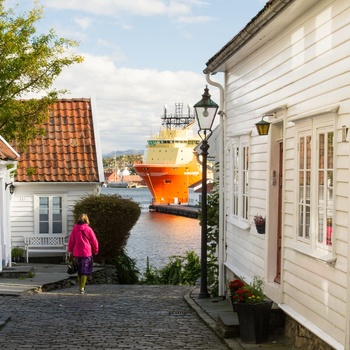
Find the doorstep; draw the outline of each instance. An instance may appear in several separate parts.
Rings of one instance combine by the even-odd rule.
[[[233,312],[233,310],[229,310],[231,311],[219,312],[218,315],[217,319],[216,328],[217,332],[223,337],[221,338],[238,338],[240,335],[239,325],[237,313]]]

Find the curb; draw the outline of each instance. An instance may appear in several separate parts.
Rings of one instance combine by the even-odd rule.
[[[217,323],[203,308],[199,306],[191,295],[196,288],[189,292],[190,293],[184,295],[184,298],[188,305],[196,312],[200,319],[210,327],[221,340],[223,342],[227,345],[229,349],[236,350],[240,350],[244,349],[238,342],[231,338],[223,338],[219,332],[218,331],[217,327]]]
[[[11,316],[5,315],[1,315],[0,318],[0,329],[2,329],[6,324],[7,323],[11,320]]]

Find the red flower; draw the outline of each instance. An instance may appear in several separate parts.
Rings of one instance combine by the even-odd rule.
[[[229,287],[231,294],[232,295],[233,295],[235,291],[243,287],[244,286],[244,282],[240,281],[242,280],[236,279],[234,280],[233,280],[229,283]]]
[[[250,290],[241,288],[237,290],[236,291],[232,297],[233,301],[238,302],[239,302],[243,303],[248,301],[248,299],[252,297],[252,294]]]
[[[245,303],[259,303],[264,301],[265,297],[263,291],[263,281],[259,278],[255,276],[252,283],[248,284],[241,281],[243,280],[235,279],[229,283],[229,290],[230,288],[232,302]]]

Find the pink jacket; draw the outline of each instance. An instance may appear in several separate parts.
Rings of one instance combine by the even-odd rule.
[[[76,257],[89,257],[98,254],[98,242],[95,234],[91,227],[85,223],[79,223],[75,224],[69,238],[68,245],[68,253],[72,253]],[[81,232],[84,231],[85,235],[86,236]]]

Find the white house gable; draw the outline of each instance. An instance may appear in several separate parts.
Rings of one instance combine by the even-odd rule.
[[[97,122],[93,113],[93,107],[90,99],[63,99],[58,101],[51,107],[50,117],[44,125],[46,135],[33,140],[29,146],[27,151],[22,153],[22,157],[19,163],[15,184],[16,188],[12,201],[11,223],[12,241],[13,246],[24,247],[24,237],[68,237],[74,223],[73,210],[76,201],[89,194],[97,194],[103,181],[102,156],[100,152],[98,128],[94,126]],[[58,253],[46,251],[42,253],[37,252],[30,255],[52,256]]]

